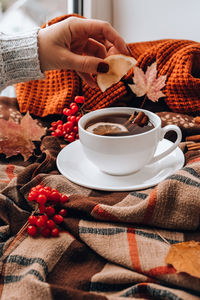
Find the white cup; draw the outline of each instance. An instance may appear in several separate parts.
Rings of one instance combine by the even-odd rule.
[[[161,127],[161,120],[158,115],[149,111],[142,109],[126,107],[115,107],[113,108],[105,108],[90,112],[81,117],[78,124],[79,130],[79,139],[86,157],[101,171],[111,175],[127,175],[138,171],[144,167],[145,165],[153,163],[163,158],[172,152],[180,143],[182,136],[180,128],[175,125],[168,125],[162,128]],[[103,116],[116,113],[127,113],[130,115],[135,112],[139,112],[142,111],[148,116],[150,121],[155,126],[151,130],[138,134],[126,136],[104,136],[95,134],[90,132],[85,129],[87,123],[97,117]],[[177,134],[177,140],[167,149],[156,156],[155,153],[159,142],[164,138],[165,134],[170,131],[175,131]]]

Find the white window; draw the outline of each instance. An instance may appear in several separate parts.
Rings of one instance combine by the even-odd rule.
[[[83,15],[83,4],[84,0],[67,0],[67,7],[68,13],[76,13],[80,15]]]
[[[113,4],[115,0],[83,0],[83,15],[88,18],[92,18],[104,20],[110,22],[112,25],[113,9]]]
[[[113,25],[116,29],[124,38],[128,42],[134,42],[169,38],[182,39],[190,39],[200,42],[200,20],[199,16],[200,8],[200,0],[121,0],[113,0]]]
[[[200,17],[199,19],[200,4],[200,0],[120,0],[83,0],[83,15],[89,18],[95,18],[109,21],[127,42],[134,42],[169,38],[182,39],[190,39],[200,42],[200,36],[199,32],[200,24]]]

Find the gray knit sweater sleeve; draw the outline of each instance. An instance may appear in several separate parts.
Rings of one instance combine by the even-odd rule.
[[[38,54],[37,39],[37,35],[39,28],[34,28],[31,32],[25,33],[18,35],[6,35],[0,32],[0,91],[6,87],[15,83],[44,78],[44,74],[41,72]]]

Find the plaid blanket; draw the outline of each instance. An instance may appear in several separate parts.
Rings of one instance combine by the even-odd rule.
[[[89,299],[98,300],[131,298],[132,299],[200,299],[200,280],[185,273],[177,273],[173,266],[165,264],[165,259],[171,244],[192,240],[200,241],[199,224],[200,198],[200,150],[194,150],[188,151],[186,136],[200,133],[200,125],[194,123],[194,118],[184,115],[166,112],[159,112],[160,116],[164,125],[170,123],[179,124],[182,130],[184,139],[180,146],[185,154],[185,166],[154,187],[138,191],[126,192],[104,192],[81,187],[71,182],[59,173],[56,167],[56,158],[61,148],[59,141],[49,136],[44,137],[40,146],[41,152],[25,164],[20,158],[6,160],[2,157],[0,165],[0,275],[0,296],[2,300],[20,299],[33,300],[73,299],[82,300]],[[64,219],[59,237],[46,238],[42,237],[33,238],[27,235],[26,224],[28,217],[34,209],[34,204],[26,200],[30,189],[40,183],[49,186],[69,196],[69,201],[63,205],[69,211]],[[173,139],[173,135],[168,138]]]

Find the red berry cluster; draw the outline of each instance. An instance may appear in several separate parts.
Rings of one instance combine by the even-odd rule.
[[[82,105],[85,101],[85,97],[83,96],[77,96],[74,98],[74,102],[71,102],[69,108],[64,108],[63,110],[63,114],[65,118],[65,120],[59,120],[51,123],[51,127],[49,128],[51,132],[51,135],[57,137],[61,137],[65,139],[66,141],[70,143],[77,139],[79,139],[78,130],[78,122],[82,115],[80,112],[80,105]]]
[[[40,184],[31,189],[28,195],[28,200],[32,202],[33,201],[37,201],[39,209],[39,213],[34,215],[29,216],[28,221],[29,225],[28,226],[27,231],[30,236],[35,236],[39,234],[45,237],[57,237],[59,234],[59,228],[56,226],[63,222],[63,217],[67,216],[67,211],[65,208],[61,208],[61,205],[68,201],[68,196],[63,194],[59,193],[57,189],[53,189],[48,186],[44,186]]]

